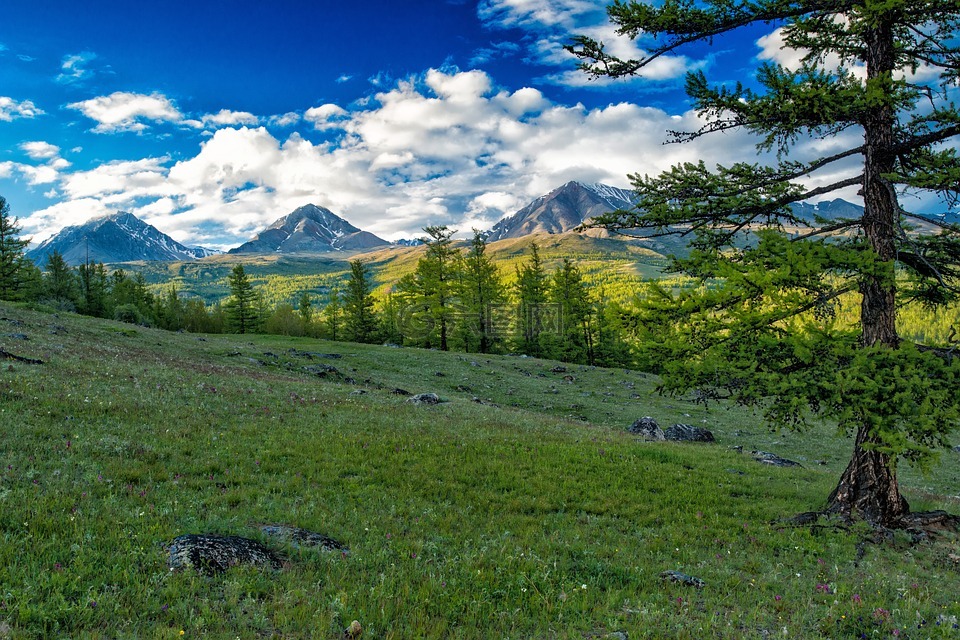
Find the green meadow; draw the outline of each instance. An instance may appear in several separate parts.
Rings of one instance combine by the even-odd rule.
[[[340,638],[355,619],[364,638],[960,638],[960,552],[955,535],[886,534],[830,521],[798,527],[788,517],[821,507],[848,459],[852,442],[824,423],[802,433],[770,431],[749,411],[658,395],[656,377],[636,371],[593,368],[520,357],[450,353],[271,336],[178,334],[64,313],[54,315],[0,302],[0,638]],[[166,545],[186,532],[251,536],[281,553],[287,561],[279,572],[238,566],[216,576],[168,569]],[[928,476],[903,467],[902,490],[914,509],[960,511],[960,453],[947,450]],[[716,444],[644,442],[626,431],[641,416],[652,416],[664,427],[680,422],[709,428]],[[326,554],[264,537],[256,526],[265,523],[295,526],[329,535],[350,547],[350,554]],[[783,468],[760,464],[749,452],[772,451],[803,466]],[[444,403],[416,406],[395,390],[438,393]],[[664,571],[678,571],[704,581],[702,589],[664,579]]]

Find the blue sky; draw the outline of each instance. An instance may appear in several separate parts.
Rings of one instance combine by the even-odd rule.
[[[426,224],[446,224],[464,231],[485,227],[568,180],[598,181],[626,187],[628,172],[654,173],[680,161],[748,159],[755,155],[750,138],[730,134],[690,145],[662,147],[666,130],[697,126],[682,93],[683,74],[702,67],[718,80],[747,79],[760,59],[783,58],[772,26],[659,60],[643,77],[619,82],[590,81],[560,47],[578,32],[602,39],[624,56],[636,55],[638,44],[614,38],[600,2],[585,0],[365,0],[361,2],[229,0],[162,3],[48,0],[7,4],[0,26],[0,194],[7,198],[25,233],[39,241],[66,226],[117,210],[128,210],[184,243],[226,248],[242,243],[277,218],[306,203],[324,205],[356,225],[390,239],[414,236]]]

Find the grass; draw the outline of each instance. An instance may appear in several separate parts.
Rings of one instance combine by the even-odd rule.
[[[527,358],[481,356],[259,336],[203,336],[176,334],[65,314],[51,316],[0,303],[0,348],[46,364],[0,363],[0,638],[223,637],[338,638],[353,619],[362,623],[363,638],[599,638],[622,631],[632,638],[960,637],[960,577],[954,537],[914,543],[903,534],[876,545],[858,528],[796,528],[777,519],[820,507],[843,467],[851,445],[826,426],[801,434],[770,433],[744,411],[700,406],[655,394],[655,378],[637,372],[573,366]],[[200,532],[242,535],[259,539],[289,556],[288,567],[278,573],[238,567],[216,577],[167,570],[164,545],[179,534]],[[924,478],[905,469],[901,479],[913,507],[957,509],[958,455],[948,451],[933,475]],[[709,427],[719,439],[715,446],[640,442],[624,429],[642,415]],[[257,523],[283,523],[329,534],[351,547],[349,556],[319,554],[260,537]],[[729,447],[769,450],[804,463],[804,468],[768,468]],[[418,408],[392,391],[437,392],[446,403]],[[706,581],[702,590],[659,579],[662,571],[679,570]],[[303,369],[321,363],[338,369],[322,378]]]

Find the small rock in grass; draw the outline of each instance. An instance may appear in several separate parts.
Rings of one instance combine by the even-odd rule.
[[[400,388],[396,388],[391,391],[391,393],[395,395],[406,396],[410,396],[411,392],[405,390]]]
[[[367,393],[367,391],[363,389],[358,389],[351,392],[350,395],[363,395]]]
[[[191,567],[202,573],[215,574],[237,565],[247,565],[277,569],[281,569],[282,561],[278,554],[256,541],[238,536],[226,536],[210,534],[189,534],[176,537],[170,545],[169,566],[171,570],[179,570]]]
[[[761,463],[781,467],[789,467],[798,466],[803,467],[800,463],[783,458],[773,453],[761,451],[753,451],[751,452],[756,461]]]
[[[667,570],[659,574],[661,579],[668,580],[690,586],[700,589],[704,587],[705,583],[702,579],[673,570]]]
[[[26,341],[30,340],[29,336],[23,333],[12,333],[7,335],[8,337],[15,340],[19,340]]]
[[[438,395],[434,393],[421,393],[411,397],[406,401],[418,405],[435,405],[440,403],[441,401]]]
[[[711,432],[705,428],[682,424],[675,424],[664,431],[665,440],[677,441],[700,442],[715,442],[715,438]]]
[[[661,441],[665,440],[665,435],[654,418],[647,416],[639,419],[632,424],[628,429],[629,432],[643,437],[647,440]]]

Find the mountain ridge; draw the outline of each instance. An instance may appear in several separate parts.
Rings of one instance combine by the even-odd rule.
[[[129,212],[122,211],[91,219],[82,224],[67,227],[25,254],[39,266],[55,251],[59,252],[68,264],[77,265],[88,261],[110,263],[141,261],[197,260],[220,252],[202,247],[189,247],[180,243]]]
[[[391,244],[369,232],[359,229],[324,207],[309,204],[300,207],[273,222],[268,228],[262,231],[249,241],[228,251],[229,254],[248,253],[322,253],[334,251],[342,251],[367,250]]]

